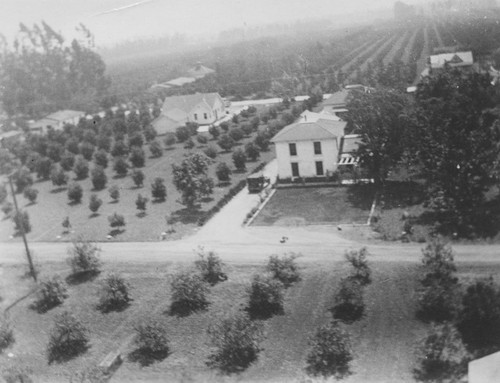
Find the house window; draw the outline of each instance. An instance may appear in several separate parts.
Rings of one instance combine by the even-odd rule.
[[[291,156],[296,156],[297,154],[296,144],[294,143],[290,143],[289,146],[289,151]]]
[[[196,112],[194,115],[194,119],[197,120],[198,120],[198,116]]]
[[[292,176],[295,177],[299,177],[299,170],[298,163],[292,162],[294,163],[291,163],[292,172]]]
[[[316,175],[319,176],[323,176],[324,174],[323,166],[323,162],[321,161],[316,161]]]
[[[314,154],[316,155],[320,155],[322,154],[321,147],[321,142],[314,142]]]
[[[204,118],[205,120],[209,117],[207,117],[207,113],[204,113]]]

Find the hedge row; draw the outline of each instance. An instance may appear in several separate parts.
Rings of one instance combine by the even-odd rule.
[[[238,184],[234,186],[218,201],[216,205],[215,205],[200,217],[197,222],[198,226],[203,226],[211,217],[217,213],[237,194],[246,186],[246,180],[241,180]],[[265,167],[266,163],[262,161],[250,174],[256,173],[261,170]]]

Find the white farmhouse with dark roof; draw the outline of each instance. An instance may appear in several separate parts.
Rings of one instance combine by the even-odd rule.
[[[151,123],[159,134],[174,133],[177,128],[184,125],[188,122],[193,122],[202,125],[210,125],[214,123],[225,116],[225,107],[224,102],[218,93],[199,93],[191,95],[174,96],[165,98],[160,116]]]
[[[313,122],[307,122],[303,121],[289,125],[284,128],[274,136],[271,140],[275,144],[276,156],[278,164],[278,176],[283,179],[302,177],[323,177],[328,175],[337,170],[340,149],[341,139],[344,135],[344,130],[347,123],[343,121],[337,121],[331,120],[319,119]]]

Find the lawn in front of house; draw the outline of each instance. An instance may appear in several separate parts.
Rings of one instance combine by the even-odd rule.
[[[271,199],[265,206],[254,221],[253,225],[263,226],[274,225],[279,226],[317,224],[366,224],[375,193],[374,185],[352,185],[348,186],[314,187],[278,189]]]

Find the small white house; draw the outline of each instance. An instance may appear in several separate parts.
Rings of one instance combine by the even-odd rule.
[[[48,115],[44,118],[36,121],[29,124],[30,131],[36,133],[46,133],[47,129],[50,127],[56,130],[62,130],[65,125],[68,124],[77,125],[80,119],[85,117],[86,113],[81,111],[67,110],[61,110]]]
[[[301,122],[288,125],[275,135],[271,140],[275,144],[276,156],[278,164],[278,176],[283,179],[302,177],[324,177],[337,170],[341,140],[347,123],[342,121],[326,120],[320,119],[314,122]]]
[[[204,93],[206,94],[196,93],[198,94],[167,97],[164,101],[162,108],[161,115],[151,123],[159,134],[163,134],[175,131],[177,127],[183,126],[188,122],[193,122],[202,125],[211,125],[226,115],[225,110],[225,105],[223,100],[218,93]]]

